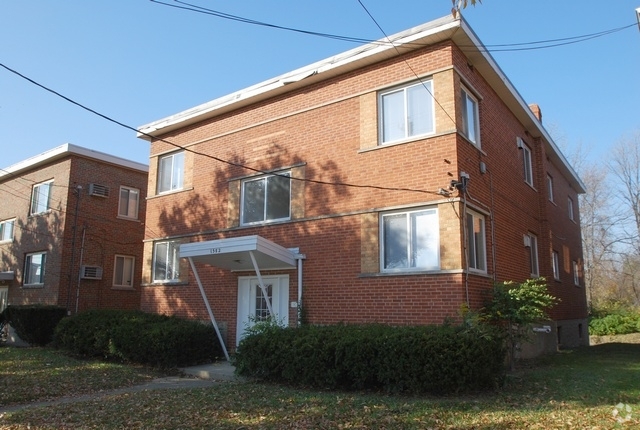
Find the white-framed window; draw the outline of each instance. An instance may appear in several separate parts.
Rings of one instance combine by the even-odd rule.
[[[431,79],[415,83],[379,93],[379,118],[380,142],[383,144],[419,136],[435,133],[435,114],[433,94],[433,83]]]
[[[120,186],[119,202],[118,215],[125,218],[136,219],[138,218],[138,213],[140,193],[139,189],[134,188],[125,186]]]
[[[269,175],[256,178],[248,179],[242,182],[241,213],[241,224],[246,225],[272,221],[285,220],[290,219],[291,215],[291,172],[283,172],[276,175]]]
[[[121,255],[115,255],[114,263],[114,267],[113,286],[118,287],[133,287],[133,281],[135,262],[135,257],[131,256]]]
[[[467,235],[468,265],[470,269],[486,272],[486,245],[485,222],[485,218],[482,216],[472,211],[467,211],[466,220]]]
[[[568,197],[567,201],[567,205],[568,215],[569,219],[573,221],[575,220],[574,215],[574,206],[573,208],[574,203],[572,198],[570,197]]]
[[[523,143],[522,146],[523,159],[524,179],[526,183],[533,187],[533,173],[532,156],[531,149],[527,145]]]
[[[381,270],[387,272],[413,270],[438,270],[440,265],[439,256],[439,230],[438,211],[434,208],[424,208],[411,211],[386,213],[381,216]]]
[[[50,209],[51,192],[53,184],[53,180],[33,185],[32,193],[30,209],[30,215],[32,215],[46,212]]]
[[[554,202],[554,189],[553,178],[551,175],[547,175],[547,185],[548,197],[549,201]]]
[[[13,236],[15,219],[5,220],[0,222],[0,242],[8,242],[13,240]]]
[[[462,132],[466,138],[480,148],[480,137],[479,114],[479,107],[478,100],[469,91],[462,87],[461,91],[462,105]]]
[[[152,277],[154,282],[174,282],[180,280],[180,268],[179,251],[180,241],[161,241],[154,243],[153,264],[153,273]]]
[[[529,251],[531,275],[535,277],[539,277],[538,251],[537,238],[538,237],[531,233],[528,233],[525,237],[525,243]]]
[[[159,158],[158,163],[157,193],[167,192],[182,189],[184,184],[184,152],[177,152],[172,154],[166,155]]]
[[[35,253],[30,253],[25,255],[25,261],[23,285],[27,286],[30,285],[40,285],[44,284],[46,256],[46,252],[37,252]]]
[[[552,263],[553,275],[555,280],[560,280],[560,274],[559,257],[559,253],[556,251],[552,251]]]
[[[573,277],[574,281],[574,285],[579,286],[580,284],[579,267],[577,261],[573,260],[575,261],[572,261]]]

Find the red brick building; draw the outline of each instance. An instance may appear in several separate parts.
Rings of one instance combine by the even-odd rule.
[[[213,320],[221,329],[223,339],[233,347],[248,324],[272,311],[285,323],[294,325],[299,317],[311,323],[376,322],[399,325],[441,323],[448,318],[458,319],[463,305],[479,309],[494,281],[521,280],[544,275],[552,293],[563,300],[551,313],[550,333],[541,341],[545,344],[579,345],[588,342],[586,297],[581,271],[582,257],[578,197],[585,187],[543,126],[539,107],[527,105],[464,20],[445,17],[376,42],[335,56],[139,128],[139,136],[151,142],[142,301],[142,310]]]
[[[4,304],[18,305],[39,303],[65,306],[71,314],[88,309],[102,308],[140,309],[140,287],[148,166],[103,153],[70,144],[66,144],[0,170],[0,294]]]

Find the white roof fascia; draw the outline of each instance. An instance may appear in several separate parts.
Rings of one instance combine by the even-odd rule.
[[[28,170],[47,164],[57,159],[70,155],[76,155],[135,170],[143,172],[148,172],[148,165],[136,162],[79,146],[68,143],[66,143],[37,155],[0,170],[0,179],[8,175],[14,176],[19,173]]]
[[[213,100],[167,117],[139,127],[137,136],[149,140],[153,137],[216,115],[223,112],[225,107],[240,107],[242,102],[251,99],[253,103],[261,98],[272,97],[277,90],[287,86],[286,91],[294,84],[308,78],[325,79],[337,74],[362,67],[362,62],[368,61],[372,63],[381,61],[380,56],[394,57],[407,50],[415,50],[416,46],[405,46],[412,43],[434,43],[448,38],[459,26],[459,20],[446,16],[377,41],[350,50],[292,71],[225,96]],[[428,42],[424,39],[433,39]]]

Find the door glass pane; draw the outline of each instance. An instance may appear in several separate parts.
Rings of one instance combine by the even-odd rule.
[[[269,315],[269,308],[267,304],[267,299],[265,299],[262,288],[258,285],[256,285],[256,310],[255,314],[256,320],[261,321],[268,319]],[[273,291],[272,284],[264,285],[267,292],[268,299],[273,308],[272,296],[273,298]]]
[[[384,238],[384,269],[403,268],[408,267],[408,244],[407,223],[406,214],[399,214],[384,216],[383,220]]]
[[[405,127],[404,91],[400,90],[393,93],[386,94],[381,98],[382,102],[383,128],[383,142],[388,142],[405,138],[406,134]]]
[[[281,176],[270,176],[267,181],[267,198],[266,219],[270,220],[288,218],[290,217],[290,178]]]

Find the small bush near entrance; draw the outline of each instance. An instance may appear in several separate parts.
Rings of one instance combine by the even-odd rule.
[[[164,368],[181,367],[211,362],[221,355],[222,351],[215,332],[212,326],[195,321],[137,311],[107,310],[91,310],[62,320],[56,329],[54,339],[56,347],[66,350],[74,354],[86,357],[99,357],[151,365]]]
[[[355,325],[305,326],[301,328],[283,328],[271,325],[262,331],[254,331],[241,341],[235,357],[236,370],[240,375],[256,377],[267,380],[321,388],[364,389],[381,389],[390,392],[432,393],[437,394],[485,390],[494,388],[502,382],[504,375],[505,348],[502,336],[492,327],[423,326],[419,327],[393,327],[381,325]]]
[[[66,308],[52,305],[34,305],[12,306],[7,307],[0,315],[0,320],[10,324],[22,340],[34,346],[43,346],[48,344],[53,340],[54,330],[60,320],[66,316]]]

